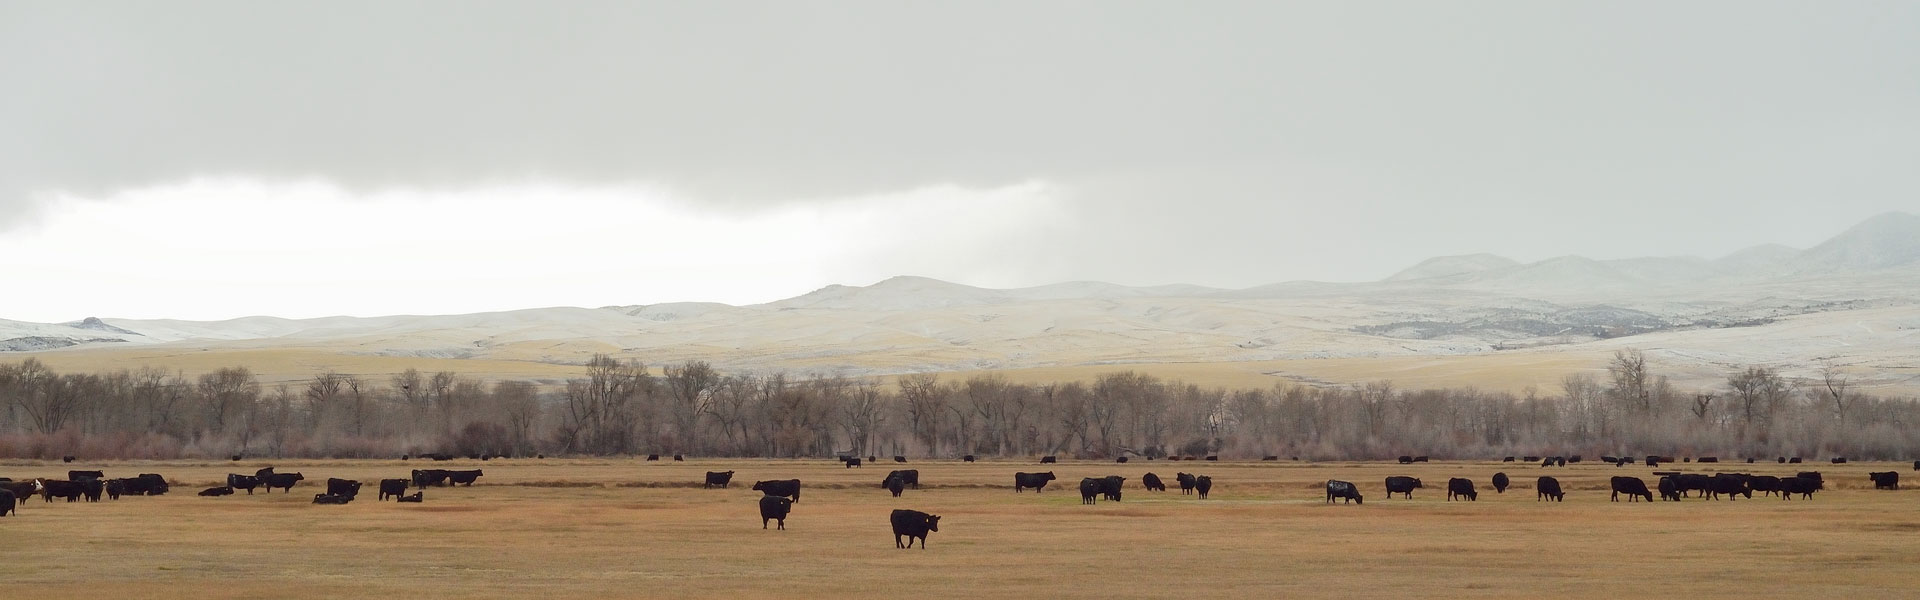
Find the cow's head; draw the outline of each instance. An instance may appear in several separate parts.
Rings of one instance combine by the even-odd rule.
[[[936,515],[928,515],[926,518],[926,523],[930,532],[938,532],[938,524],[941,517]]]
[[[1354,501],[1358,504],[1364,504],[1364,496],[1356,492],[1353,496]]]
[[[1415,477],[1412,481],[1412,488],[1422,488],[1423,486],[1422,481]]]

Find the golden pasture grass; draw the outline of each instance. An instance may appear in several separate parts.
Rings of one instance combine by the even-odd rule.
[[[167,496],[72,504],[31,501],[15,516],[0,518],[0,581],[42,597],[178,598],[503,597],[683,598],[1163,598],[1167,597],[1590,598],[1637,597],[1839,598],[1920,597],[1920,491],[1873,491],[1865,473],[1899,464],[1805,465],[1824,472],[1830,489],[1809,501],[1755,500],[1609,503],[1606,478],[1627,473],[1655,482],[1646,468],[1586,464],[1548,469],[1527,465],[1455,462],[1408,465],[1368,463],[1067,463],[915,461],[924,486],[896,499],[877,486],[893,462],[852,470],[821,460],[514,460],[485,461],[273,461],[278,470],[308,477],[292,494],[201,498],[193,494],[231,472],[251,472],[269,462],[0,463],[0,477],[62,476],[68,468],[102,468],[112,477],[154,471],[181,483]],[[487,474],[472,488],[429,488],[423,504],[377,503],[374,481],[423,467],[482,468]],[[799,477],[806,484],[784,531],[761,529],[753,480]],[[925,549],[895,550],[887,517],[897,507],[943,515]],[[1178,470],[1209,475],[1217,482],[1210,499],[1140,490],[1141,474],[1152,471],[1171,483]],[[1074,487],[1082,476],[1127,476],[1125,502],[1082,506]],[[366,482],[362,498],[347,506],[315,506],[309,502],[329,476]],[[1353,481],[1368,498],[1364,505],[1327,505],[1322,490],[1329,477]],[[1051,470],[1060,478],[1041,494],[1011,492],[1012,472]],[[1388,475],[1420,476],[1428,485],[1410,500],[1385,498],[1381,481]],[[1564,503],[1537,503],[1530,487],[1540,474],[1557,476],[1569,495]],[[1479,502],[1445,502],[1446,479],[1470,477],[1482,490]],[[737,472],[729,489],[700,489],[707,470]],[[1725,464],[1720,469],[1790,475],[1789,465]],[[1507,471],[1517,487],[1496,495],[1487,484],[1494,471]],[[1709,465],[1678,465],[1703,473]]]

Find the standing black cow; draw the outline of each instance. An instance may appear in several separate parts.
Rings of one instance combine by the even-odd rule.
[[[848,468],[862,467],[862,459],[855,457],[849,457],[843,460],[846,469]]]
[[[1129,461],[1129,457],[1123,456],[1119,456],[1121,457],[1117,457],[1115,462],[1119,464],[1124,464]]]
[[[113,479],[107,481],[105,485],[105,491],[110,500],[117,500],[123,495],[127,495],[127,480],[123,479]]]
[[[70,481],[79,481],[89,479],[104,479],[104,475],[103,471],[97,470],[70,470],[68,474]]]
[[[1387,496],[1390,500],[1394,494],[1399,493],[1404,494],[1406,499],[1411,499],[1412,490],[1424,487],[1420,479],[1402,476],[1390,476],[1385,479],[1385,487],[1387,491]]]
[[[887,479],[882,482],[882,487],[890,491],[894,497],[899,497],[905,488],[903,480],[899,477],[890,475]]]
[[[414,487],[443,486],[446,482],[451,475],[451,471],[438,469],[411,470],[412,483]]]
[[[764,495],[759,502],[760,510],[763,521],[763,530],[768,528],[768,520],[777,521],[779,530],[784,530],[784,519],[790,513],[792,502],[785,496]]]
[[[235,474],[228,474],[227,479],[227,486],[237,489],[244,489],[248,495],[252,495],[255,489],[261,485],[261,481],[259,477],[249,475]]]
[[[1121,501],[1122,497],[1124,477],[1113,475],[1101,478],[1101,492],[1106,499],[1115,502]]]
[[[328,478],[326,485],[326,494],[332,495],[343,496],[349,498],[356,498],[362,484],[355,480],[350,480],[335,478]]]
[[[709,488],[717,486],[724,488],[728,487],[730,483],[730,479],[735,471],[727,471],[725,472],[706,472],[705,481],[703,487]]]
[[[1537,478],[1536,487],[1537,494],[1536,501],[1548,499],[1558,502],[1564,502],[1564,493],[1557,479],[1553,477],[1544,476]]]
[[[1182,490],[1183,494],[1192,494],[1195,486],[1195,476],[1182,472],[1176,474],[1176,479]]]
[[[282,488],[286,493],[290,493],[292,487],[299,481],[304,480],[303,474],[296,472],[294,473],[274,473],[262,480],[269,494],[273,488]]]
[[[1708,479],[1707,499],[1717,499],[1722,494],[1726,494],[1730,502],[1738,495],[1743,495],[1748,498],[1752,498],[1752,492],[1747,479],[1744,475],[1725,473],[1720,473]]]
[[[1471,480],[1463,478],[1450,478],[1448,485],[1448,500],[1451,501],[1458,497],[1464,498],[1470,501],[1477,501],[1477,493]]]
[[[1410,455],[1400,455],[1397,460],[1401,464],[1411,464],[1413,461],[1413,457]]]
[[[1916,471],[1920,471],[1920,460],[1915,460],[1914,463],[1914,470]]]
[[[680,454],[676,454],[672,457],[674,461],[684,461],[684,456]]]
[[[1332,503],[1335,498],[1342,498],[1344,503],[1355,503],[1364,504],[1363,497],[1352,483],[1338,480],[1329,480],[1326,485],[1327,493],[1327,502]]]
[[[1212,486],[1212,481],[1210,476],[1198,476],[1196,479],[1196,490],[1201,500],[1207,499],[1210,490]]]
[[[1646,487],[1643,480],[1636,477],[1620,476],[1611,477],[1611,485],[1612,493],[1610,501],[1617,501],[1620,494],[1624,493],[1628,495],[1630,503],[1643,497],[1649,502],[1653,502],[1653,494]]]
[[[1016,494],[1026,488],[1033,488],[1039,494],[1048,482],[1055,480],[1053,472],[1033,473],[1017,472],[1015,475],[1015,488]]]
[[[0,518],[11,514],[17,517],[17,501],[16,497],[10,490],[4,489],[0,489]]]
[[[1053,464],[1057,462],[1057,458],[1054,456],[1048,455],[1050,456],[1043,456],[1040,461],[1041,464]]]
[[[483,470],[476,469],[474,470],[457,470],[448,472],[448,478],[450,485],[457,484],[463,485],[470,487],[480,477],[484,475]]]
[[[1754,491],[1761,492],[1763,496],[1778,493],[1780,489],[1780,478],[1775,476],[1761,475],[1748,477],[1748,484],[1750,489]]]
[[[1847,458],[1843,457],[1836,457],[1829,460],[1833,464],[1847,464]]]
[[[1079,485],[1079,490],[1082,497],[1082,504],[1085,505],[1097,504],[1102,488],[1102,480],[1088,477],[1082,480]]]
[[[84,489],[77,482],[61,480],[41,480],[41,493],[44,502],[51,502],[54,497],[62,498],[69,502],[77,502],[84,493]]]
[[[74,482],[81,487],[84,499],[89,502],[99,502],[104,492],[105,482],[100,479],[94,479],[83,479]]]
[[[759,491],[768,496],[790,497],[794,503],[800,501],[801,480],[795,479],[788,480],[770,480],[756,482],[750,490]]]
[[[404,497],[409,485],[408,479],[392,478],[390,479],[381,479],[379,486],[379,494],[378,499],[382,501],[387,500],[390,496],[397,499]]]
[[[976,456],[969,454],[963,456],[963,462],[970,463],[976,462]]]
[[[1143,475],[1142,482],[1147,491],[1166,491],[1166,486],[1156,474],[1150,472]]]
[[[909,469],[907,470],[894,470],[889,473],[888,478],[897,478],[906,486],[912,489],[918,490],[920,483],[918,469]],[[884,479],[882,484],[884,488]]]
[[[1869,473],[1870,478],[1874,483],[1875,489],[1899,490],[1899,473],[1890,471],[1888,472],[1873,472]]]
[[[896,540],[896,548],[907,549],[911,548],[915,539],[919,539],[923,551],[929,532],[938,532],[938,523],[941,517],[914,510],[897,509],[891,513],[890,520]],[[906,544],[901,546],[901,536],[905,536]]]
[[[899,463],[906,463],[907,461],[905,457],[900,455],[895,455],[893,458],[894,462]]]
[[[1792,478],[1781,478],[1781,494],[1783,500],[1791,500],[1793,494],[1801,494],[1803,499],[1811,499],[1812,493],[1823,489],[1823,480],[1803,474]]]
[[[1672,476],[1661,476],[1657,483],[1657,487],[1662,500],[1681,501],[1683,496],[1679,485]]]
[[[1497,472],[1491,479],[1492,486],[1496,489],[1496,494],[1503,494],[1505,489],[1510,486],[1510,478],[1503,472]]]

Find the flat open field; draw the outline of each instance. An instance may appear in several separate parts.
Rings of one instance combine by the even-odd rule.
[[[1804,465],[1825,474],[1829,489],[1808,501],[1755,500],[1609,503],[1606,478],[1627,473],[1654,481],[1646,467],[1585,464],[1553,469],[1498,463],[1087,463],[913,461],[924,487],[896,499],[877,486],[893,463],[849,470],[829,461],[713,460],[520,460],[484,462],[310,461],[41,463],[0,461],[0,477],[63,477],[67,468],[104,469],[110,478],[154,471],[178,482],[171,495],[74,504],[34,500],[0,523],[0,581],[38,597],[215,598],[425,597],[442,598],[844,598],[1276,597],[1291,598],[1869,598],[1920,597],[1920,491],[1873,491],[1867,471],[1910,471],[1911,464]],[[473,488],[428,489],[425,504],[377,503],[373,481],[425,467],[485,469]],[[202,498],[193,494],[232,473],[270,465],[309,478],[291,494]],[[760,529],[753,480],[799,477],[806,485],[784,532]],[[895,550],[886,517],[893,508],[916,508],[944,516],[925,549]],[[1216,483],[1210,499],[1140,490],[1139,477],[1150,470],[1171,482],[1176,470],[1211,475]],[[1083,506],[1073,488],[1082,476],[1127,476],[1125,502]],[[309,504],[328,476],[369,481],[361,499],[343,507]],[[1354,481],[1368,498],[1364,505],[1326,505],[1322,488],[1329,477]],[[1410,500],[1386,500],[1381,481],[1390,474],[1422,477],[1429,485]],[[1011,492],[1012,472],[1051,470],[1060,478],[1043,494]],[[1542,473],[1559,477],[1569,496],[1560,504],[1535,502],[1531,482]],[[1445,502],[1445,480],[1471,477],[1482,489],[1479,502]],[[703,471],[737,471],[731,489],[700,489]],[[1504,469],[1517,487],[1495,495],[1487,480]],[[1749,472],[1791,475],[1789,465],[1760,464]]]

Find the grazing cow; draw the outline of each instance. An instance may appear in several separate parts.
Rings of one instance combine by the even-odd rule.
[[[1544,476],[1537,478],[1536,487],[1537,492],[1536,501],[1548,499],[1558,502],[1564,502],[1564,493],[1557,479],[1553,477]]]
[[[1183,494],[1192,494],[1196,483],[1195,476],[1182,472],[1176,474],[1176,479],[1182,490]]]
[[[800,501],[801,480],[795,479],[787,480],[769,480],[756,482],[752,487],[751,491],[761,491],[766,496],[790,497],[794,503]]]
[[[1847,463],[1847,459],[1844,457],[1837,457],[1833,458],[1829,461],[1833,464],[1843,464]]]
[[[1775,476],[1761,475],[1759,476],[1752,476],[1748,478],[1748,483],[1751,490],[1761,492],[1763,496],[1778,493],[1781,488],[1781,479]]]
[[[1212,486],[1212,482],[1210,476],[1198,476],[1196,479],[1196,489],[1201,500],[1207,499],[1208,494]],[[1116,494],[1116,500],[1118,499]]]
[[[1388,499],[1392,498],[1393,494],[1398,493],[1404,494],[1406,499],[1411,499],[1412,490],[1423,487],[1421,480],[1413,477],[1397,476],[1390,476],[1385,479],[1385,485]]]
[[[1580,463],[1583,459],[1582,455],[1574,455],[1569,457],[1567,462],[1572,463]]]
[[[1015,475],[1015,488],[1016,494],[1026,488],[1033,488],[1039,494],[1049,481],[1055,480],[1055,475],[1051,472],[1034,473],[1018,472]]]
[[[1612,456],[1607,456],[1603,455],[1600,459],[1604,462],[1613,463],[1617,463],[1620,458]]]
[[[898,478],[903,484],[912,489],[918,490],[920,482],[919,479],[919,474],[917,469],[910,469],[906,470],[894,470],[889,473],[888,478]]]
[[[1650,455],[1645,458],[1645,465],[1649,467],[1658,467],[1661,462],[1661,457],[1654,455]]]
[[[451,475],[451,471],[439,469],[426,469],[422,470],[413,470],[411,473],[414,487],[444,486]]]
[[[1715,457],[1700,457],[1697,462],[1702,463],[1717,463],[1719,458]]]
[[[0,517],[4,517],[11,513],[13,516],[17,516],[17,501],[16,497],[10,490],[0,489]]]
[[[243,459],[241,454],[235,454],[230,456],[230,461],[237,462]]]
[[[1418,455],[1413,458],[1413,462],[1418,463],[1424,463],[1429,462],[1429,456],[1418,456]]]
[[[84,493],[84,488],[74,481],[56,480],[52,481],[41,480],[42,489],[41,493],[44,502],[51,502],[53,498],[58,497],[62,498],[69,502],[77,502]]]
[[[330,494],[316,494],[312,503],[314,504],[337,505],[345,505],[352,501],[352,497]]]
[[[1691,496],[1690,492],[1701,492],[1702,497],[1710,490],[1712,478],[1702,474],[1685,474],[1675,473],[1671,475],[1683,498]]]
[[[409,503],[423,503],[424,491],[416,491],[414,494],[405,496],[396,496],[396,502]]]
[[[1542,457],[1538,456],[1523,456],[1522,459],[1526,462],[1534,462],[1542,460]]]
[[[843,461],[846,468],[862,467],[862,459],[855,457],[849,457]]]
[[[709,488],[717,486],[724,488],[728,487],[734,471],[727,471],[725,472],[706,472],[704,486],[702,487]]]
[[[1777,458],[1777,464],[1787,464],[1787,458],[1783,456]],[[1918,466],[1920,466],[1920,461],[1916,461]]]
[[[963,456],[963,462],[971,463],[976,462],[976,456],[969,454]]]
[[[484,475],[483,470],[477,469],[473,470],[457,470],[448,472],[448,477],[449,485],[459,484],[469,487],[480,477]]]
[[[1787,462],[1790,464],[1802,464],[1802,457],[1795,457],[1790,457]]]
[[[1100,493],[1108,500],[1118,502],[1122,499],[1124,477],[1115,475],[1117,476],[1108,476],[1100,479]]]
[[[335,478],[329,478],[326,483],[326,494],[342,496],[350,498],[355,498],[361,487],[361,483],[357,481]]]
[[[1555,457],[1556,466],[1563,467],[1567,466],[1568,462],[1565,457]]]
[[[1100,495],[1102,487],[1102,479],[1090,478],[1085,478],[1080,482],[1079,489],[1082,499],[1082,504],[1087,505],[1096,504]]]
[[[896,548],[907,549],[911,548],[915,539],[919,539],[921,548],[925,549],[926,539],[929,533],[938,531],[938,523],[941,517],[914,510],[897,509],[891,513],[890,520],[896,540]],[[904,535],[907,543],[902,547],[901,542]]]
[[[1398,462],[1401,464],[1411,464],[1413,461],[1411,455],[1402,455],[1398,457]]]
[[[109,499],[113,500],[117,500],[123,495],[127,495],[127,480],[123,479],[113,479],[107,481],[105,485],[105,491]]]
[[[1746,457],[1746,463],[1751,464],[1755,463],[1757,459],[1752,457],[1748,457],[1747,459]]]
[[[1513,456],[1507,456],[1502,459],[1502,462],[1516,462],[1516,458]]]
[[[76,460],[76,456],[67,455],[69,456],[63,456],[63,463],[71,463]]]
[[[1550,467],[1554,465],[1554,458],[1549,457],[1542,460],[1541,467]]]
[[[1155,474],[1150,472],[1143,475],[1142,482],[1147,491],[1166,491],[1166,487],[1160,478]]]
[[[1116,463],[1123,464],[1128,462],[1129,458],[1125,456],[1121,456],[1116,458]]]
[[[261,485],[261,480],[255,476],[236,474],[229,474],[227,477],[227,486],[237,489],[245,489],[248,495],[252,495],[255,489]]]
[[[275,473],[262,480],[268,494],[273,488],[282,488],[286,493],[290,493],[292,487],[299,481],[304,480],[303,474],[297,472],[293,473]]]
[[[1810,499],[1813,493],[1823,489],[1823,480],[1802,475],[1791,478],[1781,478],[1781,495],[1783,500],[1791,500],[1793,494],[1801,494],[1803,499]]]
[[[1890,471],[1888,472],[1875,472],[1869,473],[1869,477],[1874,483],[1875,489],[1879,489],[1898,490],[1899,473]]]
[[[1328,503],[1332,503],[1335,498],[1342,498],[1344,503],[1355,503],[1364,504],[1363,497],[1352,483],[1338,480],[1329,480],[1326,485]]]
[[[1217,455],[1207,455],[1203,460],[1210,461],[1218,461],[1219,459]]]
[[[1477,501],[1477,493],[1471,480],[1463,478],[1451,478],[1448,483],[1448,501],[1452,501],[1457,497],[1464,498],[1470,501]]]
[[[784,530],[784,520],[791,510],[792,503],[787,497],[781,496],[765,495],[759,501],[760,511],[763,521],[763,530],[768,528],[768,521],[777,521],[777,530]]]
[[[99,502],[104,491],[104,482],[99,479],[83,479],[73,482],[81,488],[83,498],[89,502]]]
[[[1510,486],[1510,478],[1503,472],[1497,472],[1492,478],[1492,484],[1495,489],[1497,494],[1503,494],[1504,490]]]
[[[1653,494],[1646,487],[1643,480],[1636,477],[1616,476],[1611,478],[1611,487],[1612,491],[1611,500],[1617,502],[1620,494],[1627,494],[1631,503],[1643,497],[1649,502],[1653,502]]]
[[[1043,456],[1040,461],[1041,464],[1053,464],[1057,462],[1056,456]]]
[[[97,470],[69,470],[68,475],[70,481],[79,481],[89,479],[104,479],[104,475],[103,471]]]
[[[1672,476],[1661,476],[1657,483],[1657,487],[1662,500],[1681,501],[1683,497],[1679,485]]]
[[[397,498],[403,497],[409,486],[409,480],[397,478],[390,479],[381,479],[379,486],[379,494],[378,499],[382,501],[386,500],[390,497]]]
[[[887,479],[882,482],[881,486],[891,492],[894,497],[899,497],[902,493],[906,486],[901,478],[895,475],[890,475]]]
[[[649,454],[645,460],[648,461],[658,461],[660,457],[658,454]]]
[[[227,486],[208,488],[198,493],[199,496],[206,497],[228,496],[234,494],[234,488]]]
[[[897,463],[907,463],[906,457],[898,455],[893,456],[893,461]]]
[[[1719,495],[1726,494],[1730,502],[1738,495],[1743,495],[1748,498],[1752,499],[1752,492],[1745,477],[1734,474],[1722,473],[1708,479],[1707,499],[1718,499]]]

